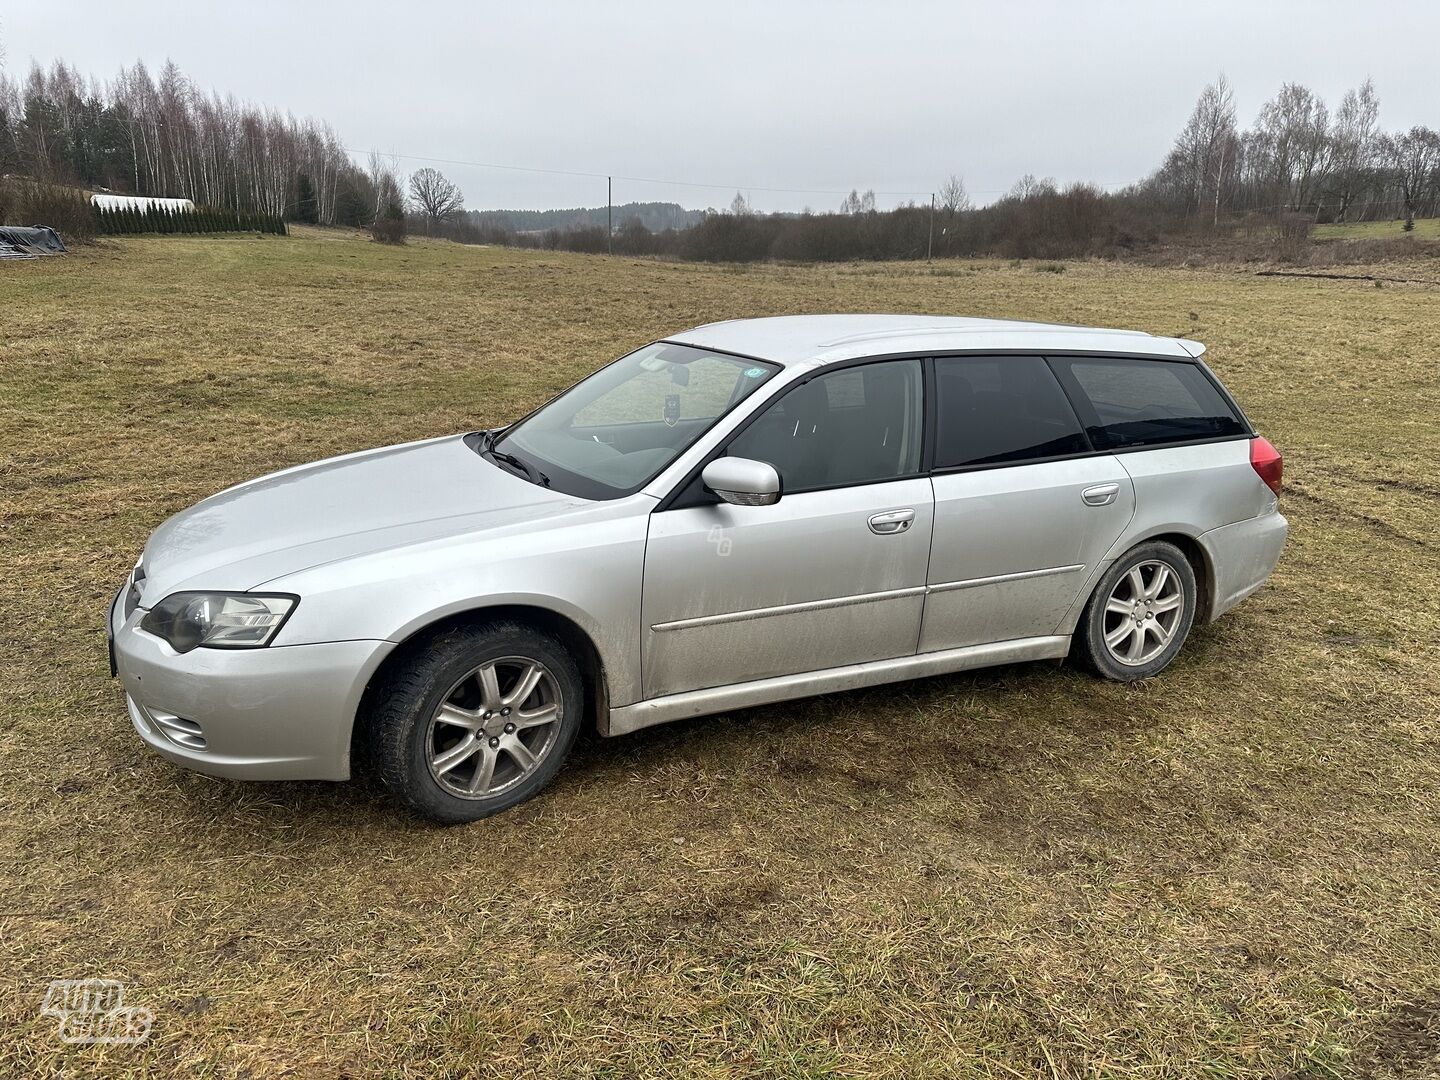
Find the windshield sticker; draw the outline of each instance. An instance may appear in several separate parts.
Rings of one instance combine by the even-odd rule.
[[[681,413],[681,400],[679,395],[667,395],[665,401],[663,419],[666,426],[673,427],[677,424]]]
[[[745,377],[750,378],[760,378],[764,373],[764,369],[757,367],[748,368],[744,373]]]

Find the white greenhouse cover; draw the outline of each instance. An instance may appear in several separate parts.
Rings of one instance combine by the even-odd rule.
[[[92,194],[92,204],[98,208],[106,210],[132,209],[143,210],[157,209],[172,212],[195,210],[195,205],[191,199],[157,198],[103,194]]]

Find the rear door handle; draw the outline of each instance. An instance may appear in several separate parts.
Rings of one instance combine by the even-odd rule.
[[[915,517],[915,512],[913,508],[908,508],[875,514],[869,518],[869,527],[872,532],[881,535],[900,533],[909,529]]]
[[[1114,482],[1088,487],[1081,492],[1082,499],[1088,506],[1105,506],[1114,502],[1119,491],[1119,484]]]

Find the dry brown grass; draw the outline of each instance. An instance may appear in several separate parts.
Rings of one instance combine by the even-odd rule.
[[[1440,1047],[1440,794],[1439,440],[1437,289],[1080,263],[1054,274],[1006,264],[719,268],[416,243],[394,251],[341,234],[299,231],[292,239],[140,239],[0,270],[1,659],[7,696],[0,760],[0,1075],[411,1076],[443,1075],[1434,1076]],[[150,530],[167,514],[232,481],[330,453],[465,429],[514,416],[600,362],[668,331],[720,317],[826,310],[913,310],[1123,325],[1197,337],[1263,431],[1287,452],[1292,542],[1272,585],[1193,641],[1162,679],[1118,687],[1054,665],[1015,667],[779,706],[583,744],[549,793],[500,819],[449,830],[423,826],[357,785],[224,783],[177,770],[140,747],[105,672],[101,612]],[[66,1048],[37,1010],[51,978],[118,977],[159,1019],[142,1048]]]

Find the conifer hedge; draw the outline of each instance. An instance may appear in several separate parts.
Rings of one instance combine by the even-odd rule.
[[[252,232],[266,234],[287,235],[283,217],[217,207],[198,206],[192,210],[176,211],[156,206],[142,208],[126,206],[112,209],[93,208],[96,231],[98,235],[178,234],[198,234]]]

